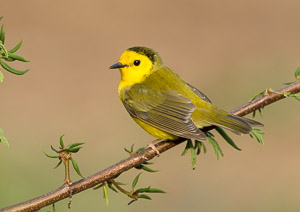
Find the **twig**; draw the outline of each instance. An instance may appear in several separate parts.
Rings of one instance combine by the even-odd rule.
[[[300,82],[299,80],[297,81],[280,89],[279,89],[274,92],[267,92],[262,96],[255,99],[249,103],[241,106],[231,111],[231,113],[235,114],[236,115],[243,116],[253,112],[258,109],[273,103],[286,97],[285,96],[284,94],[289,92],[292,94],[299,93],[300,91]]]
[[[36,211],[44,207],[52,204],[61,200],[69,197],[71,192],[73,196],[74,195],[80,192],[93,187],[101,183],[109,180],[132,168],[142,164],[147,161],[150,160],[156,156],[156,152],[152,148],[148,148],[138,153],[103,170],[81,180],[74,182],[69,186],[64,185],[57,189],[53,191],[28,201],[17,204],[6,208],[0,209],[0,211]],[[267,93],[260,97],[246,104],[231,111],[235,115],[243,116],[252,112],[258,109],[266,106],[284,98],[285,98],[284,93],[289,92],[293,94],[300,92],[300,81],[297,81],[276,91],[277,92]],[[158,151],[162,153],[186,140],[184,139],[179,139],[175,141],[163,141],[155,145]]]

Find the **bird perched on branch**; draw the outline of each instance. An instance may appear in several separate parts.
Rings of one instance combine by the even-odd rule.
[[[123,52],[118,62],[110,67],[110,69],[119,69],[121,74],[121,79],[118,91],[120,99],[133,120],[146,131],[158,139],[167,139],[174,140],[179,138],[194,139],[200,141],[206,141],[206,134],[201,130],[201,128],[213,125],[229,130],[237,134],[249,134],[252,130],[252,126],[264,126],[260,123],[253,120],[236,116],[221,109],[213,105],[209,99],[200,91],[182,79],[168,67],[164,65],[158,53],[149,48],[143,47],[132,47]]]

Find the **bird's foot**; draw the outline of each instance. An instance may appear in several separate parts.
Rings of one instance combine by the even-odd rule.
[[[158,139],[155,140],[151,142],[147,145],[147,149],[149,147],[154,150],[157,154],[157,156],[160,156],[160,152],[158,150],[155,146],[156,142],[157,143],[161,141]]]

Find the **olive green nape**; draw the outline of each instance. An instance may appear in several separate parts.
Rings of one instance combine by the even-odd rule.
[[[158,54],[158,53],[153,50],[149,48],[145,47],[135,46],[137,47],[132,47],[127,50],[132,51],[133,51],[142,55],[144,55],[148,57],[151,61],[153,64],[157,62],[161,62],[161,60]]]

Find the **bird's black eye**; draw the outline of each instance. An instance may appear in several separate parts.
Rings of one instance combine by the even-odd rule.
[[[135,60],[133,64],[136,66],[139,66],[141,62],[140,60]]]

